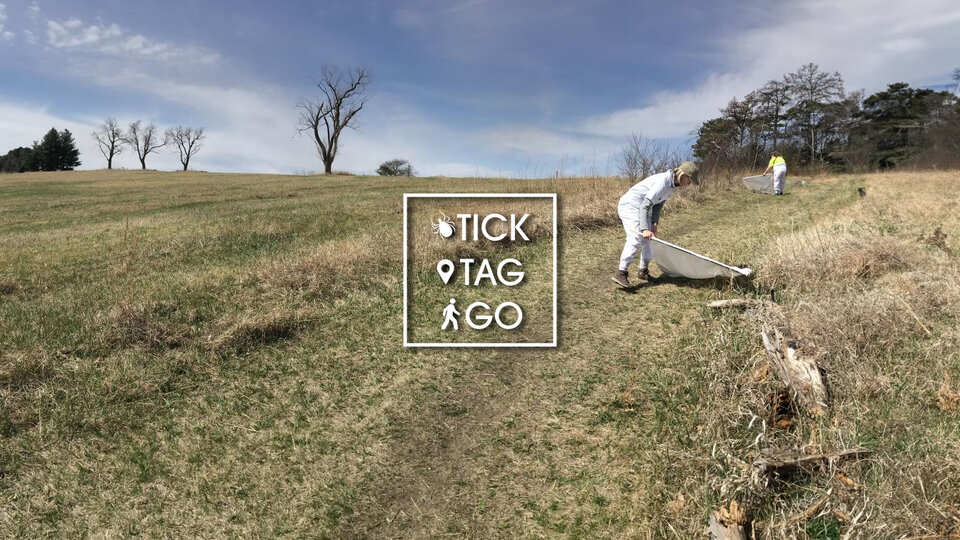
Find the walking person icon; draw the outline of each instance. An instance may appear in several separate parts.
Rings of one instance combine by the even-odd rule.
[[[456,309],[454,305],[456,300],[452,297],[449,304],[443,309],[444,321],[440,329],[446,331],[448,324],[452,323],[453,327],[453,330],[459,330],[457,318],[460,314]]]

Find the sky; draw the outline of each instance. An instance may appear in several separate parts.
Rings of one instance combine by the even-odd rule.
[[[652,2],[603,0],[370,0],[260,2],[241,0],[227,2],[170,0],[148,3],[113,0],[0,0],[0,153],[39,140],[50,127],[71,129],[80,147],[83,170],[106,167],[91,134],[108,116],[124,125],[138,118],[165,128],[178,125],[204,127],[208,138],[190,168],[222,172],[304,173],[323,170],[311,139],[297,135],[298,101],[320,95],[314,84],[323,65],[368,68],[372,74],[368,101],[354,129],[344,133],[333,169],[368,175],[389,158],[408,159],[421,175],[538,177],[562,174],[603,174],[615,171],[614,155],[633,132],[689,146],[691,134],[726,103],[809,62],[842,74],[848,90],[863,88],[870,94],[900,80],[919,87],[950,83],[953,69],[960,66],[960,2],[953,0],[841,0]],[[180,165],[173,149],[166,149],[148,158],[149,168],[174,169]],[[115,159],[116,167],[139,168],[135,154],[128,150]]]

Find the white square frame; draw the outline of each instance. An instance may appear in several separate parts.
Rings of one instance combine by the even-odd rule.
[[[464,348],[482,348],[489,347],[504,348],[508,347],[543,348],[554,348],[558,346],[558,233],[558,216],[557,193],[404,193],[403,198],[403,336],[403,347]],[[408,328],[408,205],[410,199],[428,199],[430,198],[534,198],[551,199],[553,215],[553,260],[552,293],[553,297],[552,308],[553,317],[552,332],[552,341],[543,343],[473,343],[469,342],[447,343],[436,343],[414,342],[409,341]]]

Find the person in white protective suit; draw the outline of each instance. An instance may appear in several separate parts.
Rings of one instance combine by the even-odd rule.
[[[783,191],[785,186],[785,181],[787,169],[786,162],[779,152],[773,151],[768,166],[762,175],[768,174],[772,169],[774,180],[774,195],[783,195]]]
[[[678,168],[649,176],[629,189],[619,200],[618,213],[626,233],[626,241],[620,257],[619,268],[611,279],[622,287],[629,287],[628,267],[634,259],[637,251],[641,251],[638,278],[645,281],[654,281],[649,272],[649,264],[653,259],[650,238],[656,235],[659,218],[664,203],[676,189],[688,186],[692,183],[698,183],[698,167],[694,162],[682,162]]]

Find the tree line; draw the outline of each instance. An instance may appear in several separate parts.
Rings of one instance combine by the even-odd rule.
[[[122,131],[117,121],[112,117],[107,119],[92,135],[96,142],[101,153],[107,161],[107,169],[112,169],[113,159],[126,148],[132,149],[136,154],[142,170],[145,170],[147,157],[168,146],[173,146],[177,152],[184,171],[188,170],[190,159],[199,152],[206,137],[203,128],[177,126],[162,133],[154,123],[144,124],[140,119],[129,123],[126,131]]]
[[[960,99],[950,92],[912,87],[904,82],[891,83],[883,90],[869,96],[862,90],[846,91],[841,74],[821,71],[816,64],[810,63],[749,93],[741,99],[733,98],[720,112],[720,116],[706,121],[698,128],[692,149],[694,156],[707,164],[721,168],[758,168],[764,166],[771,152],[776,150],[784,154],[793,166],[827,166],[839,170],[858,171],[917,166],[922,167],[950,167],[960,165]],[[955,70],[954,79],[960,82],[960,70]]]
[[[107,169],[112,169],[114,158],[128,148],[135,152],[142,169],[146,169],[147,157],[169,146],[174,147],[184,171],[188,170],[190,159],[200,151],[206,138],[204,128],[177,126],[161,132],[154,123],[145,124],[140,120],[132,121],[124,131],[113,117],[106,119],[92,135],[106,161]],[[53,127],[39,143],[35,141],[31,147],[20,147],[0,156],[0,172],[20,172],[72,170],[80,165],[79,153],[72,135],[68,129],[59,132]]]
[[[80,165],[79,153],[71,132],[67,128],[61,131],[51,128],[39,142],[34,141],[31,147],[19,147],[11,150],[0,157],[0,172],[54,171],[63,170],[72,170]]]

